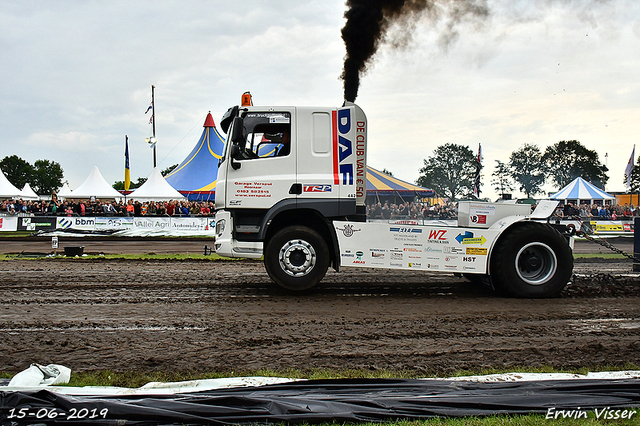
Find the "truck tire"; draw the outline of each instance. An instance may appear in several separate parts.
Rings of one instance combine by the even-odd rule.
[[[490,269],[493,282],[498,290],[512,296],[528,298],[543,298],[555,296],[562,291],[569,281],[573,270],[573,258],[571,250],[565,238],[555,229],[545,224],[530,222],[518,226],[501,237],[492,255]]]
[[[287,290],[298,291],[308,290],[320,282],[325,275],[330,262],[329,249],[324,239],[315,231],[309,227],[296,225],[284,228],[276,233],[267,243],[264,253],[264,261],[267,272],[273,281]]]

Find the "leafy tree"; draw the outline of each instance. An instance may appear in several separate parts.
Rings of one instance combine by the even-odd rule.
[[[492,178],[491,183],[496,192],[502,195],[506,193],[509,193],[515,189],[515,185],[512,179],[510,170],[508,164],[504,163],[499,160],[495,160],[496,162],[495,170],[492,174]]]
[[[546,166],[554,182],[558,188],[562,188],[579,176],[602,189],[609,179],[606,173],[609,169],[604,165],[600,164],[598,155],[594,150],[590,150],[585,147],[578,141],[574,140],[568,141],[560,141],[546,149],[542,159]]]
[[[33,178],[32,182],[34,191],[38,194],[50,194],[62,186],[64,174],[61,165],[55,161],[45,160],[38,160],[34,162],[33,171]]]
[[[0,162],[0,168],[3,172],[11,184],[13,184],[17,189],[22,189],[26,183],[31,183],[33,176],[33,167],[30,163],[15,155],[4,157]]]
[[[533,195],[543,192],[541,191],[545,181],[544,166],[542,159],[542,154],[538,146],[534,144],[526,144],[511,154],[509,161],[509,168],[511,172],[511,176],[519,186],[519,190],[525,193],[528,199]]]
[[[179,164],[175,164],[171,166],[170,166],[165,169],[161,171],[161,173],[163,177],[166,176],[172,172],[178,165]]]
[[[418,185],[433,189],[442,196],[448,197],[455,200],[459,195],[467,195],[473,193],[474,181],[476,170],[476,157],[470,148],[464,145],[450,144],[444,144],[436,148],[433,156],[424,160],[424,167],[420,169],[420,175],[416,182]]]
[[[133,190],[138,188],[144,184],[147,180],[147,178],[142,177],[138,177],[138,178],[137,182],[135,182],[131,181],[129,191]],[[111,186],[115,189],[119,191],[124,191],[124,181],[117,181]]]

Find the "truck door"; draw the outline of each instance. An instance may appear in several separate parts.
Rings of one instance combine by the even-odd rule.
[[[268,209],[278,202],[290,198],[295,199],[296,191],[292,186],[296,182],[297,168],[296,145],[291,143],[292,133],[295,137],[296,127],[293,118],[295,110],[291,108],[284,108],[277,111],[250,111],[245,114],[242,121],[244,138],[244,145],[238,144],[238,152],[227,166],[226,187],[225,201],[227,206],[232,208],[253,209]]]

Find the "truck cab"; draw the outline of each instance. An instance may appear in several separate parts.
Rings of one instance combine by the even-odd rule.
[[[366,117],[360,108],[353,104],[346,104],[341,108],[311,107],[262,107],[250,106],[230,108],[221,121],[221,125],[228,135],[225,151],[220,161],[216,193],[217,223],[229,232],[216,240],[216,252],[226,256],[260,257],[273,230],[280,228],[283,224],[311,226],[328,237],[333,247],[337,241],[330,237],[331,221],[335,219],[365,221],[366,174]]]

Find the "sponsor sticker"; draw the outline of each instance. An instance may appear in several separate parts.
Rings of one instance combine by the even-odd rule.
[[[470,220],[472,223],[479,224],[486,224],[487,222],[487,216],[483,214],[478,214],[480,215],[472,215],[470,216]]]
[[[421,228],[401,227],[391,227],[390,230],[391,232],[406,233],[417,234],[422,233],[422,229]]]
[[[303,188],[303,192],[310,193],[317,193],[332,192],[332,185],[328,184],[322,184],[320,185],[304,185]]]
[[[464,251],[462,250],[464,249],[456,247],[452,246],[448,246],[443,248],[443,252],[445,253],[452,254],[460,254]]]
[[[483,236],[478,237],[474,237],[474,233],[467,231],[463,232],[465,233],[461,233],[456,236],[455,240],[459,242],[461,244],[478,244],[482,245],[487,241],[485,237]]]
[[[488,250],[487,248],[475,247],[466,247],[466,254],[469,255],[486,255],[488,254]]]
[[[355,225],[348,224],[346,224],[341,228],[336,227],[336,230],[341,231],[345,237],[349,238],[349,237],[353,236],[355,232],[361,231],[360,227],[357,229],[353,226]]]

